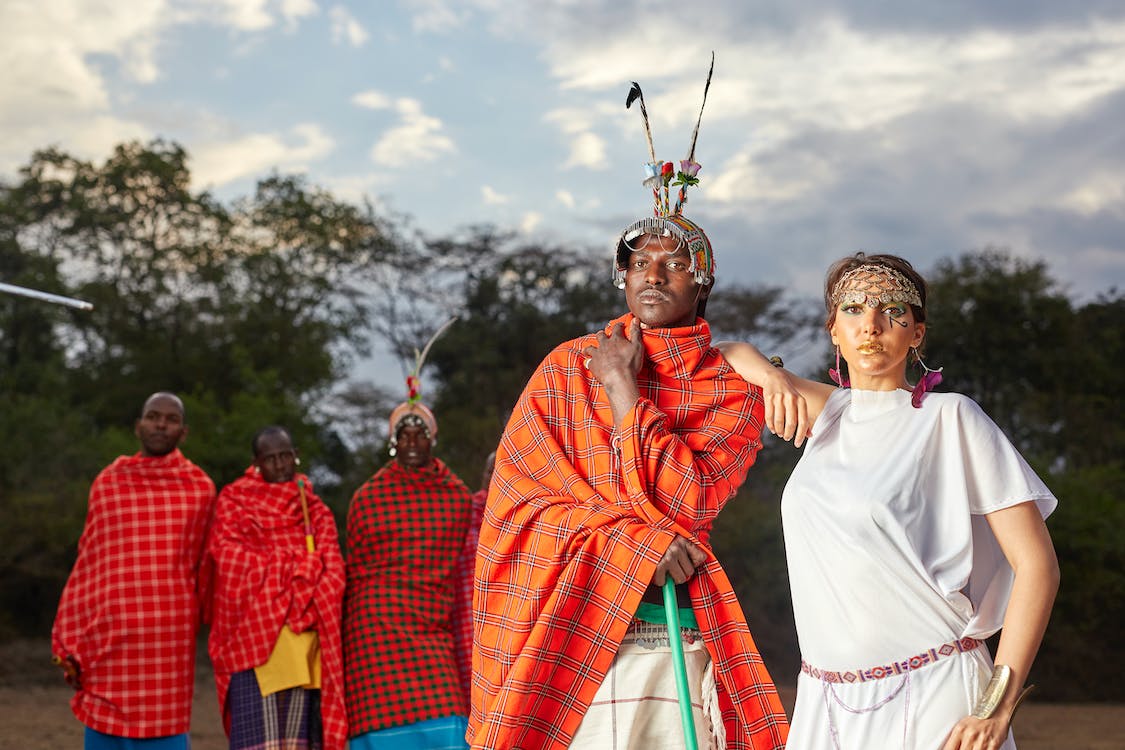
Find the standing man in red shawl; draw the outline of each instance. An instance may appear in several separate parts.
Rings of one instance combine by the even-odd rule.
[[[207,548],[215,579],[209,651],[214,668],[220,707],[232,750],[343,750],[347,736],[343,686],[341,619],[345,574],[335,521],[330,509],[315,495],[309,478],[296,470],[299,459],[288,431],[276,425],[259,430],[251,442],[254,459],[244,475],[221,491]]]
[[[711,244],[701,228],[681,215],[685,188],[697,182],[694,143],[676,178],[681,188],[674,209],[669,209],[673,164],[653,161],[648,166],[657,214],[628,226],[616,243],[614,280],[624,290],[629,312],[597,332],[559,345],[539,366],[520,397],[500,443],[479,546],[474,607],[474,672],[469,737],[474,748],[563,748],[664,747],[669,738],[683,738],[667,627],[660,588],[668,575],[679,585],[679,619],[699,747],[779,750],[785,743],[787,721],[731,586],[707,542],[715,517],[737,490],[756,456],[764,413],[762,391],[744,383],[712,344],[703,312],[715,278]]]
[[[468,706],[460,685],[451,621],[455,602],[456,562],[465,540],[470,517],[471,495],[464,483],[430,452],[439,431],[433,413],[421,403],[408,401],[395,408],[390,417],[390,451],[393,458],[356,491],[349,507],[347,522],[347,585],[344,626],[346,692],[351,750],[428,750],[464,748]]]
[[[481,488],[472,495],[472,508],[470,522],[464,545],[457,562],[456,573],[457,577],[456,600],[453,615],[453,629],[456,655],[462,689],[468,702],[471,690],[473,628],[472,613],[475,566],[480,530],[483,521],[484,509],[495,463],[495,450],[486,457],[482,477]]]
[[[203,595],[199,570],[215,494],[213,482],[177,449],[188,433],[182,401],[172,393],[159,392],[146,399],[134,430],[142,449],[134,456],[121,456],[99,474],[91,487],[86,522],[78,547],[78,557],[62,594],[52,633],[53,657],[76,692],[71,702],[74,715],[85,725],[86,750],[141,748],[148,750],[188,750],[194,680],[195,646]]]

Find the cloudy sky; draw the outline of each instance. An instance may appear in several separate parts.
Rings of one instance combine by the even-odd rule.
[[[712,49],[717,63],[695,157],[704,167],[686,213],[706,227],[716,247],[720,277],[785,285],[814,296],[829,261],[858,249],[899,252],[926,270],[936,259],[992,245],[1045,261],[1070,294],[1081,301],[1125,282],[1125,4],[1117,0],[949,0],[927,3],[734,0],[663,3],[634,0],[379,0],[1,0],[0,11],[0,177],[11,178],[34,149],[53,143],[84,157],[101,160],[122,139],[167,137],[188,148],[197,185],[227,199],[243,195],[268,171],[300,172],[344,198],[372,197],[377,203],[412,216],[419,228],[437,235],[483,221],[545,237],[608,246],[617,230],[649,210],[640,170],[648,155],[638,113],[623,106],[631,79],[645,89],[658,159],[685,157]]]

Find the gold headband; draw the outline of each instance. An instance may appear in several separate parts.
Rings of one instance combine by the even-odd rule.
[[[904,275],[892,267],[873,264],[865,264],[850,270],[842,275],[834,287],[831,296],[833,308],[845,303],[864,303],[873,308],[891,302],[901,302],[922,308],[921,300],[917,287]]]

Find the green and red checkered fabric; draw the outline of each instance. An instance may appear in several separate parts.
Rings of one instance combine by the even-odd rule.
[[[676,535],[689,537],[708,551],[708,559],[686,585],[713,664],[729,750],[781,750],[788,726],[775,689],[756,648],[730,582],[707,544],[713,521],[742,482],[757,453],[764,412],[761,391],[741,379],[712,344],[705,320],[690,327],[642,330],[645,361],[637,377],[641,396],[617,430],[604,388],[583,365],[585,347],[597,342],[592,335],[561,344],[545,359],[526,386],[500,442],[478,548],[474,605],[474,667],[469,734],[474,748],[525,748],[566,750],[620,644],[660,558]],[[621,322],[629,330],[631,314],[611,323]]]
[[[468,707],[459,682],[451,623],[456,563],[466,537],[471,511],[471,491],[439,460],[434,458],[430,465],[413,471],[391,461],[373,476],[353,495],[347,517],[347,583],[344,624],[345,678],[349,736],[453,715],[468,716]]]

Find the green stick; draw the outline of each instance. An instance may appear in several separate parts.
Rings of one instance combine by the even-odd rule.
[[[690,691],[687,678],[686,665],[682,645],[675,584],[671,576],[667,576],[663,585],[663,595],[679,703],[683,732],[687,750],[698,750],[698,744],[695,730]]]

